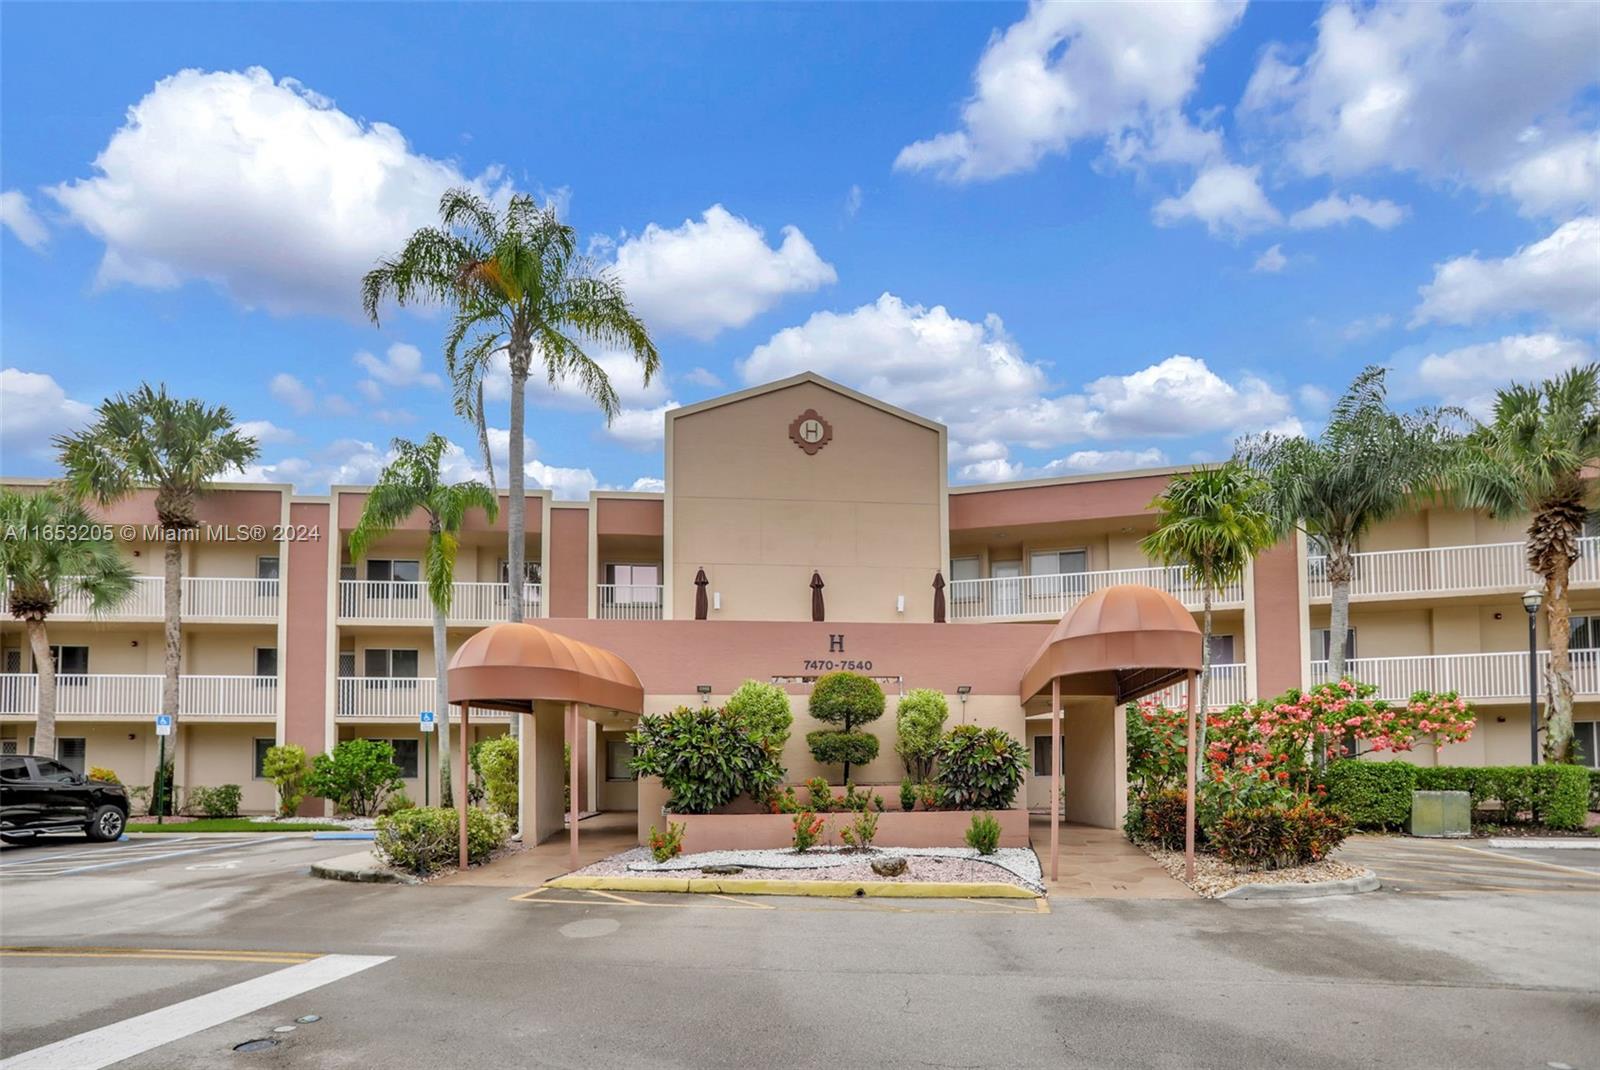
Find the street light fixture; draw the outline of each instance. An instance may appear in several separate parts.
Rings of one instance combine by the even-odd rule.
[[[1539,764],[1540,751],[1538,735],[1539,731],[1537,646],[1537,617],[1542,601],[1542,591],[1531,587],[1522,595],[1522,603],[1527,613],[1528,625],[1529,656],[1528,669],[1531,764]]]

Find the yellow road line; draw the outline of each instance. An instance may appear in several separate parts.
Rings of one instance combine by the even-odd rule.
[[[606,899],[632,906],[640,906],[645,905],[642,901],[628,897],[616,894],[606,890],[595,888],[597,889],[587,889],[594,895],[603,897]]]
[[[769,910],[820,912],[845,910],[914,914],[960,914],[970,916],[976,913],[992,916],[1004,913],[1038,916],[1052,913],[1047,900],[1042,897],[1033,901],[1033,906],[1005,907],[1000,904],[968,899],[959,901],[999,908],[982,910],[942,908],[934,906],[902,906],[870,899],[830,898],[825,901],[839,905],[809,905],[820,901],[807,897],[803,903],[774,904],[742,901],[738,897],[711,893],[697,893],[693,898],[669,899],[652,896],[649,900],[636,900],[610,896],[605,902],[591,898],[559,898],[546,894],[548,885],[510,897],[510,901],[532,903],[536,905],[564,905],[735,910]],[[595,895],[602,893],[593,889],[578,889],[582,894]]]
[[[1600,874],[1594,871],[1531,859],[1503,856],[1481,849],[1455,844],[1457,849],[1484,855],[1502,862],[1515,863],[1558,870],[1577,874],[1600,882]]]
[[[748,902],[737,897],[712,893],[706,893],[708,897],[728,902],[743,909],[772,910],[778,909],[775,905],[750,901]]]

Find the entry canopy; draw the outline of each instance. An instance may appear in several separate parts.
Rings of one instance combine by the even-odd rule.
[[[607,650],[525,623],[501,622],[471,635],[452,658],[447,672],[451,703],[531,714],[535,701],[573,703],[634,714],[643,713],[643,689],[636,674],[622,658]]]
[[[1019,696],[1024,703],[1050,688],[1052,680],[1060,677],[1062,694],[1111,696],[1118,704],[1157,691],[1202,668],[1202,636],[1189,610],[1169,594],[1146,586],[1129,584],[1106,587],[1087,596],[1056,625],[1022,676]]]

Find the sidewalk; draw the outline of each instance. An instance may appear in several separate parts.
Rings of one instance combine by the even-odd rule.
[[[1050,824],[1047,815],[1033,814],[1030,824],[1031,841],[1044,869],[1046,891],[1051,898],[1198,899],[1195,893],[1173,878],[1145,852],[1130,842],[1117,830],[1065,824],[1061,825],[1060,878],[1054,882],[1049,879]]]

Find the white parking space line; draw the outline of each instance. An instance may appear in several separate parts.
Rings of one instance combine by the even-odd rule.
[[[389,961],[393,956],[332,955],[312,960],[28,1051],[0,1061],[0,1070],[97,1070],[191,1035]]]
[[[191,842],[198,838],[194,836],[177,836],[169,840],[155,841],[131,841],[113,846],[87,847],[74,848],[63,853],[40,855],[26,848],[11,848],[0,859],[0,872],[10,867],[29,866],[42,862],[102,857],[106,857],[108,852],[147,852],[153,850],[166,850],[177,844]]]
[[[62,876],[156,862],[184,856],[253,847],[295,838],[287,835],[241,840],[233,840],[172,850],[177,844],[164,843],[152,848],[134,849],[122,848],[113,852],[101,851],[74,856],[51,856],[19,861],[0,868],[0,880]],[[91,861],[110,857],[108,861]]]

